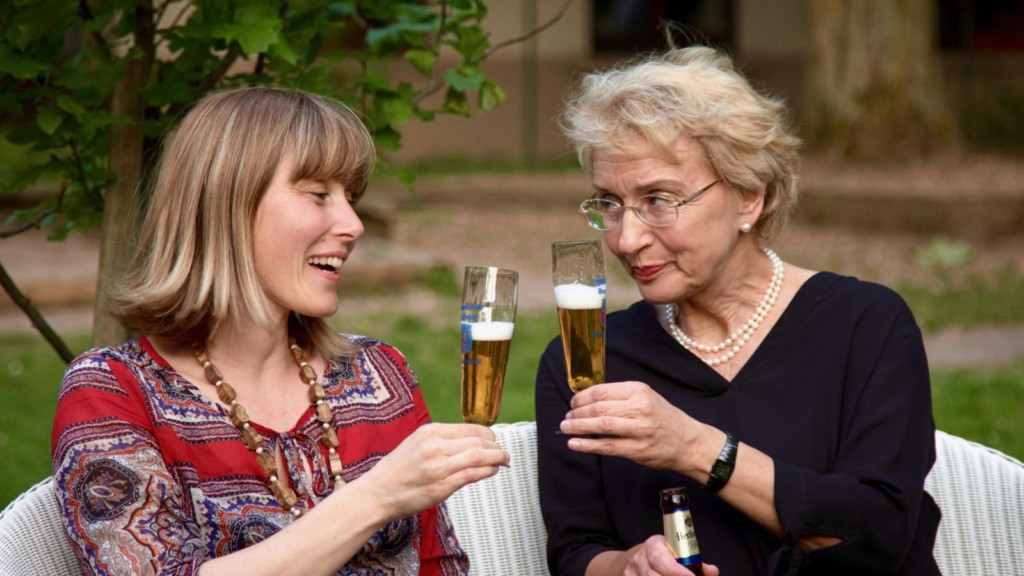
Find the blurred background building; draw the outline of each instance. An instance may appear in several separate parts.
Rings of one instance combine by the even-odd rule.
[[[469,119],[441,116],[429,124],[412,124],[404,128],[403,147],[396,158],[409,161],[451,157],[535,162],[567,159],[569,152],[558,132],[555,120],[563,99],[582,71],[640,53],[665,47],[664,35],[657,32],[661,22],[674,22],[680,31],[675,36],[683,42],[689,39],[722,47],[731,53],[747,75],[761,87],[787,100],[799,120],[804,91],[804,74],[810,51],[808,14],[804,0],[573,0],[559,21],[539,35],[496,52],[482,67],[507,91],[509,99],[492,112]],[[1024,0],[933,0],[946,96],[968,147],[1024,151]],[[504,0],[489,3],[488,25],[492,44],[522,36],[551,19],[566,6],[561,0]]]

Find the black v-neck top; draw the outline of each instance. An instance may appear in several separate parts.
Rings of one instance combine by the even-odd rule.
[[[775,461],[775,506],[786,537],[782,542],[689,478],[673,472],[652,470],[625,459],[572,452],[566,446],[567,437],[554,433],[570,406],[561,342],[557,337],[546,349],[539,366],[536,387],[540,497],[548,534],[548,560],[553,575],[583,575],[590,560],[601,551],[627,549],[662,531],[658,490],[675,485],[687,485],[702,557],[726,575],[883,573],[940,574],[931,554],[940,512],[922,486],[935,458],[929,375],[921,333],[904,301],[894,292],[879,285],[822,271],[808,279],[753,354],[730,383],[679,344],[659,325],[654,307],[642,301],[607,317],[607,382],[634,380],[645,382],[676,407],[764,452]],[[803,554],[795,544],[802,535],[831,535],[841,538],[841,545]]]

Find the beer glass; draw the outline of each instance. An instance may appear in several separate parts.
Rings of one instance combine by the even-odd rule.
[[[553,279],[555,297],[569,387],[575,393],[591,386],[605,381],[605,332],[606,310],[606,281],[602,247],[600,241],[561,241],[552,244]]]
[[[517,272],[495,267],[469,266],[465,268],[461,306],[461,413],[463,421],[489,426],[496,422],[499,412],[505,374],[514,325],[517,301]]]

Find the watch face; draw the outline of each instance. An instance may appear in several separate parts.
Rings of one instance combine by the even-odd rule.
[[[712,468],[711,475],[715,476],[724,481],[728,479],[733,469],[734,465],[734,461],[717,460]]]

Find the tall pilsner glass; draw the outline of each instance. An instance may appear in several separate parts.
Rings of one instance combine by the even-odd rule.
[[[505,374],[513,331],[517,303],[517,272],[495,267],[468,266],[465,270],[461,308],[461,414],[464,421],[489,426],[496,422],[499,412]]]
[[[601,242],[596,241],[565,241],[552,243],[553,275],[554,290],[569,386],[574,393],[605,381],[606,278]]]

